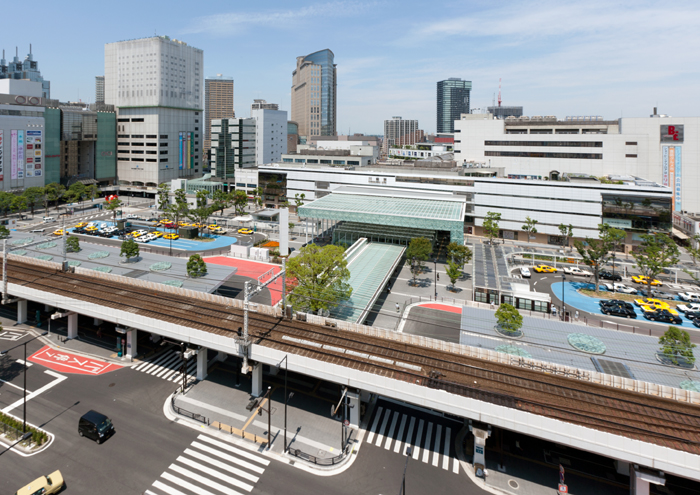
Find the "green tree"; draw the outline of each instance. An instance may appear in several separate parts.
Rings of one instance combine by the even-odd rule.
[[[205,190],[198,190],[195,195],[196,199],[196,207],[198,208],[202,208],[207,206],[208,202],[209,192]]]
[[[203,206],[190,210],[187,215],[188,217],[191,221],[200,225],[206,226],[209,218],[213,212],[213,206]],[[198,229],[198,235],[201,233],[203,226]]]
[[[614,245],[625,238],[625,231],[613,228],[606,224],[599,224],[599,239],[592,239],[587,237],[585,242],[576,240],[574,244],[578,252],[582,257],[585,264],[591,266],[594,272],[595,288],[595,292],[599,292],[599,276],[600,268],[607,260],[611,256],[610,252]]]
[[[0,191],[0,209],[3,213],[3,216],[7,216],[8,211],[11,209],[14,202],[14,194],[4,191]]]
[[[473,256],[471,249],[464,245],[460,243],[454,242],[450,242],[447,247],[447,257],[453,261],[453,262],[461,267],[465,264],[470,262]]]
[[[571,237],[573,237],[573,228],[572,224],[566,225],[562,223],[558,226],[561,236],[565,238],[565,243],[567,247],[571,247],[569,245]]]
[[[536,228],[537,220],[531,219],[528,215],[526,218],[526,223],[520,228],[527,233],[528,240],[528,244],[530,240],[530,236],[535,234],[538,232]]]
[[[693,262],[693,271],[686,269],[682,270],[687,274],[697,283],[700,278],[698,274],[698,261],[700,258],[700,234],[695,234],[690,238],[690,242],[686,249]]]
[[[131,260],[133,258],[137,258],[140,253],[139,245],[135,241],[133,238],[128,238],[127,240],[123,241],[121,246],[120,257],[126,257],[127,261]]]
[[[295,226],[296,225],[292,222],[289,222],[288,225],[289,231],[292,231]]]
[[[263,188],[261,187],[256,187],[252,192],[252,193],[254,197],[254,201],[258,206],[262,206],[263,204]],[[276,184],[269,184],[268,187],[271,188],[278,188],[280,187]]]
[[[167,210],[170,205],[170,186],[166,183],[161,183],[158,187],[157,194],[158,208],[162,215]]]
[[[297,284],[289,296],[289,300],[294,307],[315,312],[321,309],[328,310],[340,303],[349,299],[352,293],[352,287],[347,283],[350,277],[350,272],[347,267],[347,262],[344,257],[344,248],[334,245],[328,245],[320,247],[314,243],[301,248],[298,255],[287,262],[287,280]]]
[[[638,249],[632,253],[636,263],[636,267],[640,270],[641,274],[652,280],[654,279],[667,268],[674,265],[679,262],[680,253],[676,244],[667,234],[641,234],[642,242]]]
[[[489,242],[492,246],[494,238],[498,238],[499,234],[499,225],[498,223],[501,219],[501,214],[489,211],[487,212],[487,216],[484,220],[482,225],[483,231],[486,236],[489,240]]]
[[[44,187],[30,187],[24,190],[23,195],[26,199],[28,207],[29,206],[32,215],[33,217],[36,204],[41,203],[45,195]]]
[[[166,212],[178,227],[180,221],[188,216],[190,212],[190,210],[186,195],[186,191],[182,189],[175,190],[174,199],[174,203],[170,204],[166,209]]]
[[[113,218],[113,222],[116,224],[117,213],[123,205],[122,200],[116,198],[105,204],[104,208],[112,213]]]
[[[69,236],[66,240],[66,247],[69,252],[76,252],[80,251],[79,240],[79,238],[75,236]]]
[[[55,201],[56,210],[58,211],[59,202],[65,193],[67,189],[62,185],[54,182],[45,186],[45,200],[47,203],[46,205],[48,213],[48,202]]]
[[[232,206],[234,207],[236,216],[242,216],[248,203],[248,198],[246,192],[241,190],[237,190],[232,192]]]
[[[523,317],[513,305],[503,302],[495,313],[498,325],[501,329],[508,333],[516,333],[521,329],[523,322]]]
[[[10,236],[10,232],[5,225],[0,225],[0,239],[4,239]],[[0,329],[1,331],[1,327]]]
[[[205,262],[199,254],[195,254],[190,256],[189,260],[186,267],[188,276],[192,278],[202,277],[207,274],[207,266]]]
[[[662,346],[661,350],[663,354],[671,360],[674,364],[678,365],[678,358],[681,357],[690,365],[694,364],[695,360],[693,349],[697,346],[691,342],[688,332],[673,326],[669,326],[668,330],[659,339],[659,344]]]
[[[23,194],[14,196],[11,208],[13,212],[18,213],[22,220],[22,213],[27,207],[27,199]]]
[[[417,264],[422,269],[424,265],[423,262],[428,260],[433,250],[431,242],[427,238],[421,237],[412,238],[405,253],[407,263],[412,265]]]
[[[93,201],[99,194],[99,189],[95,184],[91,184],[86,187],[85,193],[86,197],[86,198],[90,198]]]
[[[305,198],[305,194],[303,193],[296,193],[295,195],[294,202],[296,207],[297,213],[299,208],[299,207],[303,206]]]
[[[70,186],[64,195],[64,199],[72,203],[78,202],[82,207],[82,203],[86,196],[86,186],[80,182],[76,182]]]
[[[214,191],[212,198],[213,202],[213,207],[214,211],[220,211],[222,216],[225,209],[229,207],[231,203],[231,195],[222,189],[218,189]]]
[[[461,277],[462,273],[461,269],[461,265],[460,265],[449,260],[447,262],[446,273],[451,282],[453,289],[457,280]]]

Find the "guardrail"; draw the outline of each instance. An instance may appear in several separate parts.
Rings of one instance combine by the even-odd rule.
[[[350,445],[348,445],[341,454],[332,458],[320,458],[306,453],[298,449],[289,448],[288,451],[290,454],[298,458],[312,463],[316,465],[325,466],[332,466],[337,464],[347,457],[350,449]]]
[[[171,399],[171,405],[174,411],[178,414],[192,419],[201,423],[209,425],[209,423],[206,417],[200,414],[194,413],[179,407],[175,403],[175,398],[174,395]]]

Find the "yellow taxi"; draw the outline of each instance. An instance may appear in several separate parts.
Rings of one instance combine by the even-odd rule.
[[[78,229],[86,227],[89,224],[85,222],[80,222],[74,226],[74,228]]]
[[[157,231],[150,232],[152,233],[150,234],[153,235],[157,238],[159,238],[163,236],[164,235],[163,232]]]
[[[137,231],[130,232],[132,233],[126,234],[134,238],[140,237],[142,235],[141,232]]]
[[[212,224],[207,226],[207,229],[211,230],[215,230],[221,227],[216,224]]]
[[[173,222],[172,221],[168,219],[161,219],[159,222],[159,224],[163,225],[169,223]]]
[[[179,236],[178,234],[168,233],[163,236],[164,239],[171,240],[176,240],[180,237]]]
[[[666,311],[675,316],[678,316],[678,312],[675,310],[669,307],[664,308],[653,305],[643,305],[639,307],[642,310],[643,314],[652,313],[663,310]]]
[[[64,229],[58,229],[53,232],[53,235],[61,236],[64,235]]]
[[[183,221],[179,221],[178,224],[181,227],[188,227],[189,225],[188,223]]]
[[[207,226],[201,223],[191,223],[190,226],[200,228],[204,228]]]
[[[93,226],[90,226],[86,227],[85,231],[88,232],[94,232],[99,230],[97,226],[91,225]]]
[[[538,265],[537,265],[532,269],[538,273],[554,273],[558,271],[557,269],[548,265],[542,264]]]
[[[652,298],[643,298],[639,299],[635,299],[634,302],[637,306],[648,306],[653,307],[657,309],[670,309],[670,305],[666,302],[658,299]]]
[[[249,228],[241,228],[236,231],[240,234],[248,235],[253,234],[253,230]]]
[[[46,476],[42,476],[16,491],[14,495],[37,495],[35,494],[48,495],[55,494],[60,492],[64,485],[64,480],[60,471],[58,470]]]
[[[646,285],[657,286],[661,286],[662,284],[663,283],[656,279],[650,280],[649,277],[640,275],[634,275],[636,276],[632,276],[632,278],[633,282],[642,284]]]

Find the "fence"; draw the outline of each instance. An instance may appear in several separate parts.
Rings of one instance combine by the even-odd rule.
[[[347,457],[351,446],[348,445],[341,454],[332,458],[320,458],[316,456],[313,456],[304,452],[299,449],[295,449],[291,448],[287,451],[292,455],[306,461],[311,462],[316,465],[325,466],[331,466],[337,464]]]
[[[171,399],[171,404],[174,411],[178,414],[187,417],[204,424],[209,424],[207,418],[202,415],[195,413],[189,411],[179,407],[175,403],[175,398],[174,395]]]
[[[3,422],[0,422],[0,435],[4,436],[9,442],[14,442],[18,440],[23,436],[23,432],[14,428]]]

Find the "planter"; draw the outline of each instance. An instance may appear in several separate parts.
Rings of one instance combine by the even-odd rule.
[[[671,359],[660,351],[655,354],[656,359],[663,365],[682,369],[691,370],[697,369],[696,368],[695,364],[688,363],[686,359],[680,356],[676,357],[678,364],[673,363]]]
[[[524,333],[520,330],[513,331],[507,330],[499,325],[494,325],[494,329],[497,334],[504,337],[512,339],[520,339],[524,337]]]

